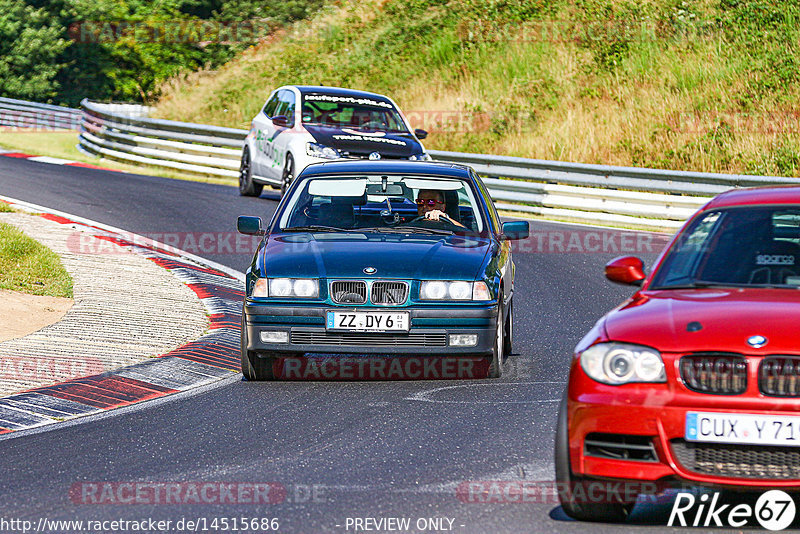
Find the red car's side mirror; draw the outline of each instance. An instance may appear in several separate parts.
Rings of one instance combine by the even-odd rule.
[[[605,265],[605,275],[610,281],[622,284],[640,286],[646,277],[644,273],[644,264],[642,260],[636,257],[630,256],[624,256],[613,259]]]

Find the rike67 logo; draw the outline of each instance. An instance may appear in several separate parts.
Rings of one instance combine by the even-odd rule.
[[[729,503],[723,505],[720,501],[720,493],[716,492],[712,495],[703,494],[698,497],[691,493],[678,493],[674,502],[668,521],[668,526],[715,527],[728,527],[741,528],[754,518],[763,528],[774,531],[785,529],[791,525],[795,518],[796,508],[793,498],[788,494],[779,490],[770,490],[760,496],[754,505]]]

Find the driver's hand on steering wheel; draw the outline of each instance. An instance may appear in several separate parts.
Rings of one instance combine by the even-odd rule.
[[[445,213],[440,210],[435,209],[425,212],[424,217],[425,220],[439,221],[442,220],[461,227],[465,226],[459,222],[454,220]]]
[[[439,221],[440,217],[449,218],[445,213],[436,209],[425,212],[424,217],[427,220]]]

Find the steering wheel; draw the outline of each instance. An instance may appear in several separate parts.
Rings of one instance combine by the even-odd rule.
[[[454,222],[452,218],[445,214],[439,215],[439,220],[428,219],[423,215],[415,218],[403,224],[411,224],[421,220],[425,220],[434,223],[439,224],[443,223],[447,225],[462,228]]]

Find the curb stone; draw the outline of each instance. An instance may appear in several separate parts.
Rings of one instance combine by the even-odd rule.
[[[199,387],[231,376],[240,370],[239,356],[241,304],[244,293],[242,273],[144,238],[135,244],[127,239],[131,234],[112,227],[39,206],[0,196],[1,200],[19,210],[40,213],[47,219],[91,232],[96,237],[105,239],[144,257],[169,271],[196,293],[208,313],[210,324],[208,333],[172,351],[144,362],[107,372],[75,379],[53,385],[40,387],[0,398],[0,434],[39,427],[129,405]]]

